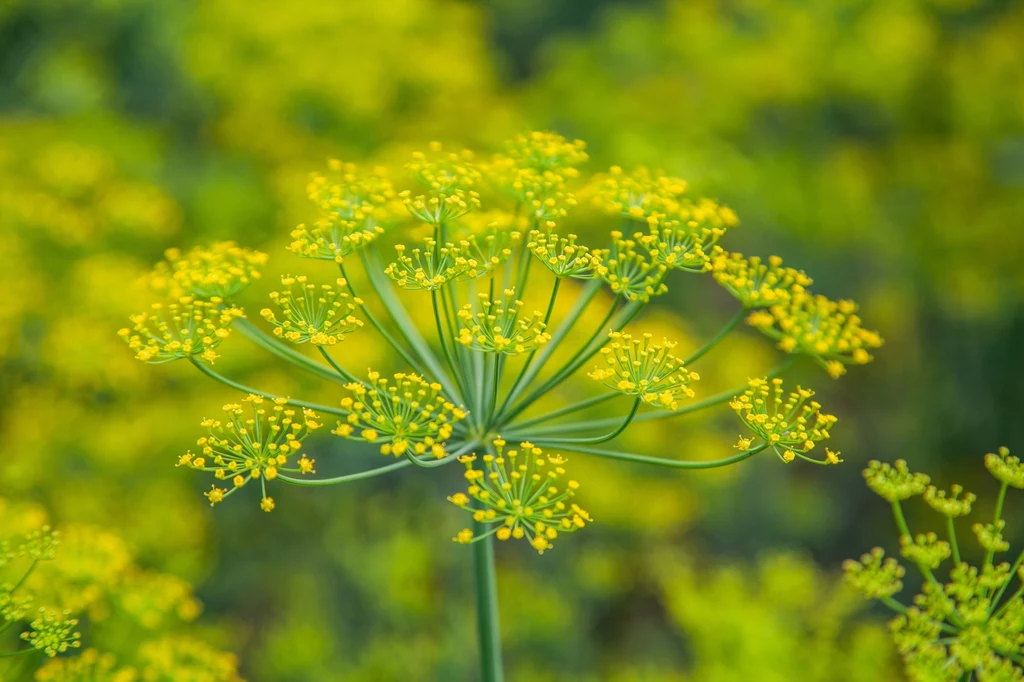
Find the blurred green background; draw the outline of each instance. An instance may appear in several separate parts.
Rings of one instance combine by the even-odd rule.
[[[742,221],[726,248],[753,254],[777,254],[814,277],[821,294],[858,300],[866,323],[887,338],[875,362],[836,382],[808,369],[807,378],[840,421],[833,433],[847,463],[832,469],[788,467],[770,459],[707,475],[651,472],[586,459],[587,507],[600,522],[539,559],[520,547],[501,547],[498,556],[507,665],[511,680],[897,680],[882,618],[837,587],[840,561],[895,538],[885,505],[870,496],[858,473],[867,460],[905,458],[943,484],[958,480],[983,493],[982,453],[1024,442],[1024,360],[1024,3],[1008,0],[702,0],[658,2],[392,0],[350,2],[242,0],[3,0],[0,14],[0,496],[41,503],[59,523],[96,523],[124,537],[139,563],[192,581],[223,646],[239,653],[247,680],[473,680],[476,660],[468,552],[449,541],[459,514],[443,498],[458,488],[458,471],[431,477],[416,470],[331,490],[278,490],[279,512],[262,514],[251,499],[210,510],[199,493],[209,483],[172,466],[198,435],[198,422],[231,396],[178,364],[153,369],[135,361],[114,333],[149,297],[136,283],[167,248],[231,239],[272,254],[267,278],[302,265],[282,251],[290,228],[309,217],[304,179],[328,157],[370,162],[394,159],[434,138],[488,152],[523,129],[548,129],[589,142],[590,171],[645,163],[687,179],[694,190],[732,205]],[[678,456],[731,445],[738,425],[722,412],[643,430],[641,447]],[[657,302],[665,322],[698,340],[711,334],[733,314],[727,299],[682,287]],[[316,394],[315,389],[233,337],[222,353],[224,373]],[[708,371],[728,386],[768,365],[772,350],[749,333],[739,337]],[[324,440],[318,460],[346,445]],[[374,353],[354,346],[357,362]]]

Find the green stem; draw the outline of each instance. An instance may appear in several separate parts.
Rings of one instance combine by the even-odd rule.
[[[1024,561],[1024,551],[1022,551],[1010,569],[1008,578],[1006,582],[992,600],[990,610],[990,617],[996,609],[1001,599],[1013,578],[1017,570]],[[1019,595],[1024,589],[1024,584],[1023,582],[1017,593]],[[1013,602],[1012,597],[1007,603]],[[1000,608],[997,614],[1003,612]]]
[[[618,427],[610,433],[599,436],[580,438],[568,438],[538,439],[537,444],[543,446],[554,446],[574,444],[596,444],[612,440],[622,433],[632,421],[640,404],[641,400],[638,396],[634,401],[630,411]]]
[[[476,596],[477,626],[482,682],[501,682],[503,678],[500,632],[493,537],[488,537],[472,545],[474,586]],[[486,525],[474,521],[474,534],[486,533]]]
[[[883,597],[878,600],[892,610],[903,615],[907,615],[909,612],[908,608],[904,605],[891,597]],[[939,625],[942,631],[955,634],[959,632],[956,628],[944,622],[940,622]]]
[[[508,407],[510,401],[518,392],[529,367],[537,352],[536,348],[527,357],[521,368],[520,372],[503,401],[498,413],[499,414],[503,413]],[[544,320],[545,330],[547,329],[555,304],[561,281],[561,277],[556,277],[553,286]]]
[[[994,531],[998,524],[999,520],[1001,519],[1002,509],[1004,504],[1006,493],[1008,489],[1008,483],[1003,482],[998,495],[994,514],[993,523]],[[989,549],[986,554],[984,565],[991,567],[995,553],[993,549]]]
[[[455,385],[445,372],[439,361],[424,338],[419,333],[418,328],[409,316],[405,308],[395,293],[391,282],[382,274],[383,270],[376,261],[371,262],[367,252],[375,253],[372,246],[359,252],[368,276],[377,294],[400,331],[408,342],[423,359],[435,379],[447,387]]]
[[[11,658],[24,655],[30,654],[39,650],[32,648],[28,648],[16,652],[6,653],[0,653],[0,658]]]
[[[645,464],[650,464],[672,468],[691,470],[709,469],[726,466],[740,462],[766,449],[769,445],[765,443],[753,448],[724,459],[706,462],[684,461],[667,459],[622,452],[597,449],[587,447],[575,446],[567,447],[566,450],[620,460]]]
[[[455,396],[459,402],[465,404],[465,397],[468,393],[463,385],[461,374],[456,367],[455,361],[451,351],[442,321],[438,298],[438,293],[436,289],[431,291],[431,299],[434,317],[441,347],[446,361],[455,378],[455,382],[452,387],[455,391]]]
[[[955,528],[952,516],[947,516],[947,530],[951,547],[953,560],[955,565],[959,565],[961,562],[960,554],[958,544],[956,537]]]
[[[509,428],[514,429],[517,434],[524,430],[536,425],[604,402],[622,395],[621,393],[613,392],[591,398],[533,419],[518,423],[510,424]]]
[[[244,318],[239,318],[233,323],[240,333],[253,342],[271,353],[323,378],[339,382],[339,377],[326,368],[260,330],[248,320]]]
[[[211,369],[193,357],[188,358],[192,364],[209,377],[223,384],[243,393],[257,395],[271,400],[284,399],[289,404],[298,407],[307,408],[319,412],[341,416],[348,416],[349,412],[342,409],[290,398],[258,390],[229,379]]]
[[[339,269],[342,276],[346,280],[346,285],[352,297],[361,302],[357,303],[365,316],[370,322],[385,339],[411,367],[421,374],[425,374],[420,364],[411,355],[402,344],[397,341],[377,319],[370,311],[356,291],[343,262],[339,262]],[[371,268],[367,267],[368,275]],[[383,296],[380,297],[383,303]]]
[[[594,280],[586,286],[572,308],[541,351],[535,362],[528,368],[525,375],[517,389],[509,394],[505,401],[506,405],[511,405],[530,384],[575,323],[586,307],[590,303],[600,290],[602,284],[601,280]],[[512,417],[501,419],[502,423],[508,421]]]
[[[358,379],[338,364],[323,346],[317,346],[318,350],[327,361],[341,377],[345,379],[350,383],[356,383],[363,384],[363,382]]]
[[[278,474],[277,478],[291,484],[308,487],[315,487],[326,486],[350,482],[370,478],[409,466],[412,463],[407,460],[401,460],[391,464],[362,472],[325,479],[308,479],[294,478],[280,474]]]
[[[635,417],[633,421],[638,422],[670,418],[691,413],[726,402],[743,392],[748,387],[745,385],[712,396],[674,411],[666,410],[657,410],[641,414]],[[557,432],[567,430],[576,431],[610,427],[618,423],[618,418],[609,418],[550,427],[540,431],[544,433]],[[781,374],[794,364],[801,356],[793,355],[788,357],[765,376],[768,380]]]
[[[696,361],[711,350],[734,329],[742,320],[747,312],[745,308],[741,308],[739,312],[709,341],[699,349],[688,357],[683,360],[683,364],[687,366]]]

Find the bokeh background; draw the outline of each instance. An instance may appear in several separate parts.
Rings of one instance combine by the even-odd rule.
[[[956,480],[987,493],[980,455],[999,446],[1024,444],[1024,360],[1024,3],[1008,0],[713,0],[621,2],[574,0],[409,0],[326,2],[319,0],[4,0],[0,11],[0,497],[41,505],[58,524],[87,523],[118,534],[138,564],[191,581],[204,608],[201,633],[240,655],[243,676],[251,680],[473,680],[476,660],[468,552],[449,541],[462,522],[443,498],[458,488],[458,471],[435,476],[414,471],[331,490],[275,490],[279,511],[269,515],[237,497],[212,512],[199,493],[209,482],[172,465],[198,435],[198,422],[232,396],[179,363],[153,369],[135,361],[114,332],[149,300],[138,280],[167,248],[231,239],[272,254],[264,294],[277,273],[306,267],[282,250],[290,227],[310,217],[304,179],[328,157],[374,163],[436,139],[489,152],[523,129],[549,129],[588,141],[592,171],[646,163],[687,179],[695,191],[732,205],[743,221],[726,246],[745,253],[776,254],[813,275],[822,294],[857,299],[867,324],[887,339],[875,362],[834,383],[821,372],[804,371],[840,424],[833,432],[847,462],[836,468],[785,466],[767,457],[724,472],[693,474],[639,470],[577,456],[590,510],[600,522],[541,558],[517,546],[498,548],[506,666],[511,680],[900,680],[880,614],[845,592],[837,580],[840,561],[895,539],[886,506],[865,490],[859,472],[866,460],[904,458],[945,485]],[[718,413],[643,429],[631,444],[671,456],[727,450],[738,432],[729,414]],[[728,301],[694,285],[658,300],[657,322],[696,344],[732,315]],[[232,337],[218,366],[230,375],[316,395],[318,388]],[[771,364],[773,350],[755,334],[741,334],[701,372],[726,387]],[[368,362],[376,350],[352,338],[353,363]],[[335,457],[339,443],[324,440],[318,458]]]

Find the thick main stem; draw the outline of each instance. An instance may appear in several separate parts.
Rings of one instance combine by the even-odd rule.
[[[500,628],[498,614],[498,604],[494,555],[493,537],[487,537],[472,544],[474,582],[475,588],[478,625],[477,629],[478,635],[482,682],[503,682],[502,660],[500,642]],[[478,535],[486,531],[486,527],[482,524],[474,522],[475,526],[474,532]]]

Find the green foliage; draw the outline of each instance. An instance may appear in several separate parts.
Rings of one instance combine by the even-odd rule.
[[[900,534],[901,555],[918,568],[925,582],[909,607],[891,598],[902,589],[903,569],[891,558],[882,563],[883,550],[876,548],[860,562],[849,561],[844,565],[848,581],[868,599],[878,599],[899,613],[890,623],[894,642],[902,655],[908,676],[916,682],[956,682],[976,677],[980,682],[1024,680],[1024,634],[1024,551],[1011,563],[994,563],[995,554],[1007,551],[1010,545],[1000,536],[1006,524],[1002,516],[1006,491],[1014,481],[1017,462],[1005,447],[985,457],[985,465],[1000,483],[992,524],[975,523],[973,528],[985,557],[979,566],[961,560],[953,519],[968,513],[975,496],[954,485],[951,498],[927,486],[928,476],[910,472],[905,462],[897,461],[895,467],[875,462],[864,473],[872,489],[892,504]],[[931,532],[911,537],[900,502],[921,495],[936,512],[945,517],[948,541]],[[945,583],[935,573],[948,558],[954,558]],[[1019,589],[1007,593],[1015,578],[1019,579]]]

